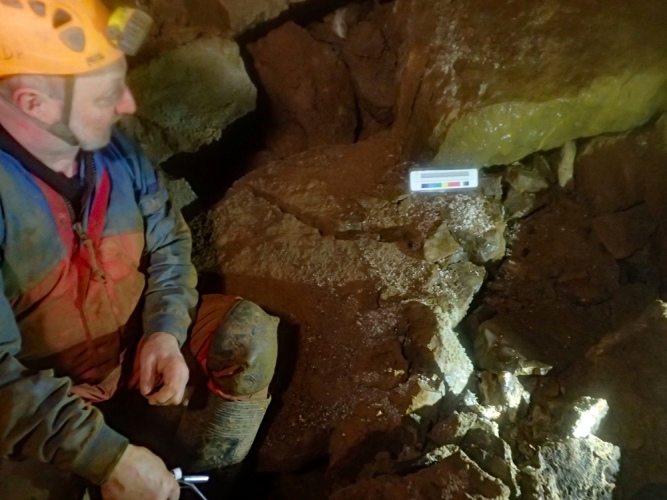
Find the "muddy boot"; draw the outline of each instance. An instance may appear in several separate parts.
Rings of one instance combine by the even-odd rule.
[[[265,313],[258,305],[246,300],[239,300],[223,320],[213,335],[207,355],[207,371],[216,387],[225,393],[234,396],[249,396],[267,388],[275,372],[278,345],[277,336],[278,318]]]
[[[277,354],[277,334],[278,318],[269,315],[254,303],[240,299],[221,321],[211,337],[203,368],[209,379],[204,402],[188,408],[178,425],[177,438],[187,458],[182,467],[189,472],[199,472],[228,466],[241,462],[249,452],[270,401],[268,387],[275,370]]]
[[[195,410],[188,408],[180,421],[177,433],[177,439],[184,451],[183,469],[190,473],[196,473],[229,466],[241,462],[249,452],[270,402],[270,395],[263,398],[238,401],[230,401],[215,394],[211,391],[207,391],[207,399],[203,408]]]

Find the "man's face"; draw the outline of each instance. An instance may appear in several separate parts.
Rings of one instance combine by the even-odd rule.
[[[124,115],[134,114],[136,107],[134,99],[125,82],[125,78],[127,67],[124,58],[92,73],[77,76],[75,82],[74,93],[69,126],[79,142],[82,149],[90,151],[106,146],[110,140],[112,126]]]

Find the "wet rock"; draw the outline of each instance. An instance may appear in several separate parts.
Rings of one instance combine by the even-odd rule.
[[[208,212],[201,212],[190,218],[187,222],[192,234],[193,244],[192,257],[192,261],[200,276],[204,273],[211,274],[217,272],[219,256],[214,246],[210,244],[213,232],[213,222]]]
[[[239,48],[234,42],[218,38],[210,38],[196,41],[167,52],[130,72],[128,82],[134,93],[139,108],[135,115],[124,119],[123,128],[139,142],[147,155],[153,162],[158,163],[179,152],[192,152],[202,146],[220,138],[222,130],[231,123],[255,108],[256,90],[247,74],[239,53]]]
[[[618,447],[591,436],[584,439],[569,439],[544,443],[539,449],[533,466],[522,466],[522,498],[531,499],[558,498],[567,499],[574,498],[611,499],[615,486],[615,478],[619,470],[620,453]]]
[[[331,46],[316,40],[304,29],[291,22],[287,22],[248,47],[260,80],[271,101],[271,113],[274,124],[272,135],[268,139],[268,148],[276,154],[279,159],[316,146],[349,143],[353,142],[356,124],[356,113],[354,93],[347,68]]]
[[[335,492],[330,498],[334,500],[361,499],[377,498],[403,500],[407,498],[421,498],[427,500],[433,500],[445,498],[461,498],[472,497],[482,499],[505,499],[510,497],[508,487],[483,471],[460,451],[450,455],[437,464],[413,474],[403,477],[387,476],[367,481],[363,481]]]
[[[456,198],[406,196],[404,180],[409,166],[401,160],[391,134],[356,144],[317,149],[260,168],[236,183],[210,214],[215,226],[214,237],[227,292],[244,296],[283,318],[283,323],[295,326],[283,335],[277,397],[279,402],[260,453],[260,465],[264,470],[293,471],[327,452],[332,456],[330,475],[340,482],[351,481],[379,452],[390,449],[394,455],[410,448],[418,453],[444,399],[455,398],[466,389],[473,372],[472,363],[453,329],[462,320],[484,277],[484,270],[466,260],[445,258],[433,263],[424,259],[421,249],[425,239],[446,220],[456,224],[456,211],[447,210]],[[290,386],[280,385],[281,376]]]

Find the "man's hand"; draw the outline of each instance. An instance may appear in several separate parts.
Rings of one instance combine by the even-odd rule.
[[[159,332],[150,335],[146,341],[141,344],[139,355],[139,387],[142,394],[151,405],[177,405],[182,402],[189,375],[189,370],[174,336],[166,333]]]
[[[101,485],[101,492],[103,500],[130,500],[143,499],[166,500],[177,500],[180,496],[180,488],[172,473],[167,468],[161,459],[145,448],[129,444],[107,480]]]

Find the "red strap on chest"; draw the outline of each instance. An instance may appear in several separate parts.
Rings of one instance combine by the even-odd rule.
[[[88,217],[87,234],[96,246],[99,244],[104,226],[109,202],[111,185],[109,174],[106,169],[102,170],[100,182],[95,193],[92,206]]]

